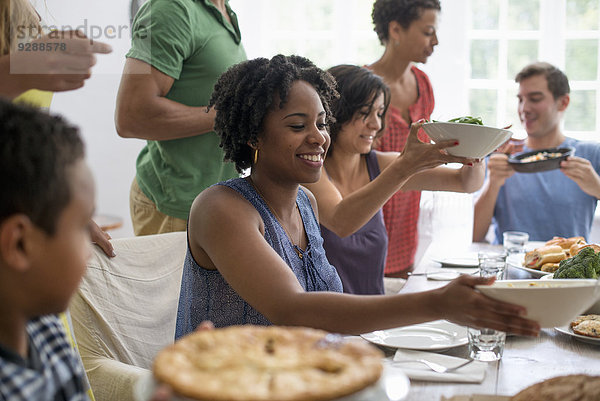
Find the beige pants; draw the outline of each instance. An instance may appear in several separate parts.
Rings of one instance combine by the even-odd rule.
[[[171,232],[178,231],[186,231],[187,227],[187,221],[167,215],[159,211],[156,206],[143,192],[139,187],[135,178],[134,179],[131,186],[130,195],[130,211],[134,232],[137,236]]]

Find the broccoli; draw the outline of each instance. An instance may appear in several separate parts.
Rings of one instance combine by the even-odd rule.
[[[563,278],[590,278],[597,279],[600,274],[600,255],[597,255],[591,247],[587,247],[582,249],[578,254],[571,258],[561,261],[559,265],[559,269],[555,272],[553,277],[558,279]]]

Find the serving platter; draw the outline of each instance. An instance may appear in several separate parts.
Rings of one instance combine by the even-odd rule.
[[[533,269],[523,266],[524,254],[512,254],[507,257],[507,265],[514,268],[525,271],[529,273],[536,278],[541,278],[548,275],[553,275],[549,272],[544,272],[540,270]]]
[[[587,336],[580,335],[573,332],[570,326],[566,325],[568,326],[555,327],[554,329],[559,332],[566,335],[570,336],[580,341],[600,346],[600,338],[598,338]]]

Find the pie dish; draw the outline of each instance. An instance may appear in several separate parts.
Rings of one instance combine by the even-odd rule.
[[[359,391],[378,381],[382,373],[382,352],[367,343],[345,340],[341,336],[329,334],[325,331],[299,327],[261,326],[246,325],[196,332],[182,338],[158,354],[153,365],[154,378],[159,382],[169,384],[178,395],[197,400],[226,401],[320,401],[333,400]]]
[[[332,401],[406,401],[410,390],[410,382],[409,378],[400,367],[392,366],[388,364],[383,366],[385,367],[379,380],[372,385],[349,395],[338,398]],[[134,401],[148,401],[153,397],[159,386],[151,372],[145,372],[137,381],[133,388],[133,397]],[[170,398],[171,401],[195,401],[186,397],[175,395]]]

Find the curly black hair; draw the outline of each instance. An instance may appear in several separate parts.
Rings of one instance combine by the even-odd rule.
[[[374,25],[374,29],[382,45],[388,41],[388,28],[390,22],[395,21],[399,23],[404,29],[408,29],[411,23],[421,17],[423,9],[434,9],[440,11],[441,7],[439,0],[376,0],[373,6],[372,15],[372,20]]]
[[[384,132],[385,124],[385,114],[390,104],[391,96],[389,87],[384,83],[383,79],[368,69],[353,65],[339,65],[326,70],[333,76],[337,83],[337,89],[340,95],[339,99],[334,99],[331,104],[332,111],[336,119],[335,123],[331,124],[329,130],[331,138],[331,143],[328,151],[328,155],[332,152],[339,133],[343,125],[352,120],[355,116],[357,112],[366,107],[370,113],[374,102],[382,93],[384,97],[384,110],[382,114],[382,127],[377,133],[377,137]]]
[[[272,59],[260,58],[246,61],[230,67],[219,79],[215,86],[208,107],[214,106],[217,111],[215,122],[215,130],[221,137],[220,145],[224,150],[224,159],[235,163],[236,169],[241,172],[251,166],[251,156],[252,148],[247,144],[255,144],[262,129],[263,121],[277,96],[280,100],[279,108],[284,107],[292,84],[299,80],[306,81],[314,87],[320,98],[326,113],[326,122],[330,124],[335,121],[329,107],[332,100],[338,96],[333,77],[328,73],[318,68],[309,60],[303,57],[292,55],[293,56],[276,55]]]
[[[74,163],[84,157],[84,145],[77,128],[69,124],[59,116],[52,116],[31,107],[13,104],[6,100],[0,99],[0,172],[0,188],[0,223],[14,214],[26,214],[34,224],[50,235],[54,234],[59,216],[71,199],[71,191],[68,170]]]

